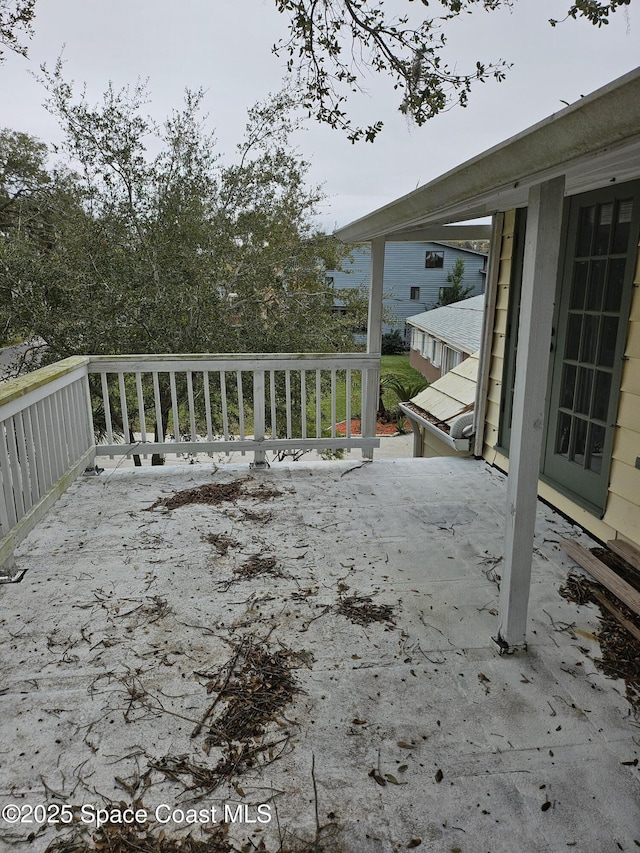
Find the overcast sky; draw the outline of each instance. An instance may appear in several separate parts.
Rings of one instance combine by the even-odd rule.
[[[448,58],[462,70],[474,68],[476,60],[507,60],[514,63],[504,83],[488,82],[472,91],[469,108],[448,111],[418,129],[397,112],[397,97],[387,82],[374,76],[366,83],[368,92],[352,105],[354,116],[362,122],[383,119],[386,128],[375,143],[350,144],[343,135],[310,121],[294,140],[301,154],[312,163],[310,181],[322,184],[328,197],[318,223],[330,231],[376,209],[558,110],[640,64],[640,22],[637,9],[623,9],[600,31],[584,21],[568,21],[552,29],[547,19],[561,17],[571,0],[517,0],[514,10],[489,13],[479,10],[450,25]],[[33,134],[50,143],[61,137],[55,121],[43,108],[44,90],[29,74],[45,62],[52,67],[65,44],[66,76],[87,87],[89,100],[96,103],[110,80],[118,87],[148,78],[151,97],[149,112],[159,121],[180,105],[185,87],[206,89],[204,106],[222,151],[231,152],[243,133],[248,107],[280,88],[286,59],[272,56],[271,45],[286,34],[285,19],[277,13],[271,0],[38,0],[34,39],[29,44],[29,59],[9,54],[0,71],[0,126]],[[387,0],[389,6],[403,12],[408,0]]]

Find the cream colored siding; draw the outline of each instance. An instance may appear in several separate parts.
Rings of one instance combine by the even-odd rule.
[[[632,542],[640,545],[640,470],[635,467],[636,458],[640,457],[640,251],[637,259],[633,294],[621,386],[621,391],[613,450],[613,455],[608,498],[604,520]]]
[[[539,495],[601,540],[620,537],[640,546],[640,470],[635,467],[636,458],[640,456],[640,251],[636,263],[636,274],[621,384],[616,433],[612,454],[613,458],[605,513],[603,519],[599,519],[545,483],[539,482]],[[484,456],[487,461],[508,472],[508,458],[495,448],[499,427],[502,373],[504,361],[504,345],[515,214],[506,214],[502,241],[500,274],[496,307],[484,440]]]
[[[422,440],[422,456],[425,458],[430,458],[446,456],[460,457],[461,456],[469,456],[471,452],[456,451],[432,433],[424,429],[421,430]]]
[[[491,366],[487,394],[488,403],[485,419],[484,442],[484,457],[493,464],[496,455],[494,448],[498,438],[501,392],[509,292],[515,228],[515,210],[505,212],[500,250],[500,256],[495,315],[493,327]]]

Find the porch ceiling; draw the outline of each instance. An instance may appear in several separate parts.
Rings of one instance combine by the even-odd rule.
[[[2,803],[104,803],[139,798],[151,814],[158,804],[204,809],[244,801],[253,820],[257,803],[276,803],[280,827],[300,837],[313,838],[317,820],[337,833],[326,849],[343,853],[384,853],[419,845],[419,850],[534,851],[629,849],[640,840],[637,807],[640,785],[638,736],[621,684],[604,678],[593,664],[599,653],[594,609],[569,604],[557,594],[570,565],[557,544],[566,535],[591,543],[546,506],[538,506],[528,654],[500,658],[491,639],[495,631],[505,497],[505,478],[479,460],[442,458],[277,465],[266,471],[208,464],[112,471],[76,483],[16,553],[19,568],[28,570],[19,584],[0,586],[3,684],[0,700]],[[213,703],[220,688],[238,685],[244,650],[261,645],[292,674],[296,689],[246,743],[256,750],[251,768],[238,757],[242,738],[218,746],[226,702]],[[242,494],[217,504],[148,509],[158,499],[208,483],[237,487]],[[271,824],[232,825],[230,838],[264,838],[267,851],[278,850],[275,816]],[[0,825],[0,849],[11,849],[35,827]],[[249,672],[247,708],[266,702],[257,671]],[[212,788],[216,765],[227,756],[230,777]],[[51,829],[39,835],[30,850],[66,835]],[[144,827],[155,833],[177,831],[171,823]],[[248,579],[257,558],[273,560]],[[367,622],[383,606],[390,620]],[[206,722],[195,738],[190,735],[199,720]],[[234,676],[222,666],[236,660]]]
[[[360,242],[383,236],[393,241],[397,232],[476,219],[501,211],[526,205],[530,186],[562,175],[566,176],[566,194],[571,195],[640,177],[640,67],[586,97],[397,200],[336,231],[337,236],[345,242]]]

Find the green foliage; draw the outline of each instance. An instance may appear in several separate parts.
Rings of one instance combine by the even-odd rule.
[[[382,379],[381,384],[384,389],[390,389],[396,397],[398,402],[406,402],[411,399],[423,390],[429,385],[428,381],[423,377],[416,379],[407,378],[406,376],[400,376],[396,374],[387,374]]]
[[[13,133],[13,172],[7,167],[0,177],[0,199],[11,197],[12,206],[20,186],[40,182],[30,199],[45,197],[54,203],[37,206],[40,214],[46,213],[47,228],[8,227],[0,237],[0,262],[5,270],[0,285],[0,303],[11,306],[11,327],[25,336],[37,335],[47,343],[49,360],[82,353],[241,352],[335,351],[353,349],[350,320],[332,314],[333,293],[325,281],[324,268],[339,265],[343,249],[334,239],[314,230],[311,221],[322,194],[306,185],[307,164],[288,146],[294,97],[284,92],[250,110],[245,139],[238,145],[234,163],[226,166],[199,117],[202,92],[187,92],[183,109],[174,112],[159,129],[143,112],[148,97],[143,85],[117,91],[110,86],[96,107],[75,96],[58,63],[52,73],[43,68],[42,81],[48,91],[48,107],[64,129],[67,169],[46,174],[42,142]],[[147,149],[152,145],[160,152],[152,156]]]
[[[397,4],[355,0],[275,0],[276,9],[289,18],[289,37],[275,46],[274,52],[288,55],[288,72],[296,73],[303,92],[303,105],[317,120],[345,132],[352,143],[359,140],[374,141],[383,128],[381,120],[367,125],[355,125],[347,111],[348,102],[367,85],[362,83],[372,71],[387,75],[400,95],[399,110],[409,116],[420,126],[436,115],[456,105],[466,106],[473,86],[490,79],[503,80],[510,66],[503,60],[488,63],[479,61],[473,67],[460,71],[457,64],[449,66],[442,60],[447,41],[445,29],[453,19],[478,9],[488,12],[514,7],[517,0],[439,0],[440,14],[432,12],[437,3],[425,0],[419,5],[408,0],[405,14],[396,17]],[[629,5],[631,0],[613,0],[603,3],[593,0],[578,0],[570,5],[565,18],[585,18],[595,26],[606,24],[618,7]],[[551,18],[550,23],[554,27],[559,22]]]
[[[463,300],[469,296],[473,290],[473,286],[464,287],[462,283],[464,276],[465,266],[463,258],[457,258],[453,268],[445,278],[450,283],[450,287],[442,288],[439,300],[435,307],[440,307],[454,303]]]
[[[406,349],[405,343],[399,330],[394,330],[382,335],[381,351],[382,355],[392,355],[399,354],[405,351]]]
[[[0,0],[0,63],[4,61],[4,47],[24,56],[27,56],[27,49],[21,42],[17,33],[21,32],[30,37],[33,33],[32,22],[35,15],[35,0]]]

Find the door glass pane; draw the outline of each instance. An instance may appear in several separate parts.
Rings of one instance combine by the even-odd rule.
[[[605,429],[602,425],[591,424],[588,452],[589,459],[587,467],[596,473],[600,473],[602,469],[602,465],[603,451],[605,439]]]
[[[604,311],[611,312],[618,312],[620,308],[623,287],[626,262],[625,258],[610,259],[609,265],[604,303]]]
[[[582,316],[579,314],[570,314],[568,320],[565,350],[565,358],[571,360],[578,360],[582,321]]]
[[[571,421],[571,416],[565,413],[560,413],[558,419],[558,427],[557,431],[555,452],[560,455],[568,458]]]
[[[599,349],[598,364],[602,366],[612,367],[614,363],[618,324],[618,318],[606,316],[602,318],[602,329]]]
[[[587,285],[587,280],[589,265],[588,261],[575,262],[570,305],[570,309],[583,310]]]
[[[632,214],[633,200],[630,199],[619,202],[612,248],[612,252],[616,254],[624,253],[626,251],[629,237],[629,232]]]
[[[580,353],[580,360],[589,363],[596,363],[597,340],[598,330],[600,319],[598,316],[590,315],[585,315],[583,321],[583,328],[582,341]]]
[[[590,411],[591,391],[593,375],[593,371],[587,368],[582,367],[578,369],[578,375],[576,387],[575,402],[575,411],[582,414],[588,415]]]
[[[592,262],[589,277],[589,286],[586,306],[588,310],[600,311],[602,303],[602,298],[604,287],[607,264],[606,260],[603,259]]]
[[[587,256],[591,254],[591,247],[595,217],[595,205],[581,208],[579,217],[577,247],[576,250],[576,256],[581,257]]]
[[[573,461],[580,465],[584,466],[586,447],[587,426],[588,422],[585,420],[574,418],[573,429],[573,450],[572,455]]]
[[[577,370],[575,366],[569,364],[565,364],[563,372],[563,377],[560,404],[563,408],[573,409],[576,374]]]
[[[592,412],[592,418],[602,421],[606,421],[608,411],[612,377],[611,373],[603,371],[596,371],[593,391]]]
[[[594,245],[594,254],[599,255],[604,255],[608,253],[613,217],[613,210],[614,204],[612,202],[600,205],[598,213],[598,225],[597,223]]]

